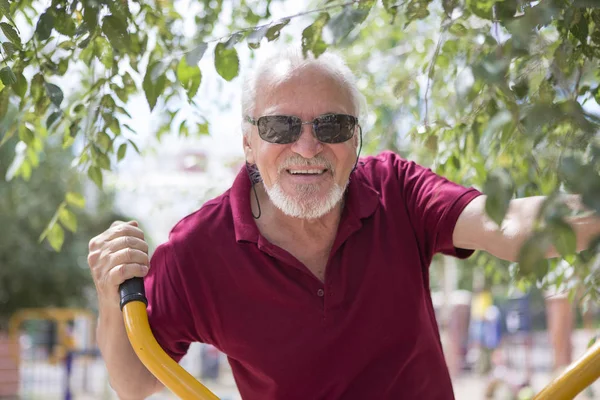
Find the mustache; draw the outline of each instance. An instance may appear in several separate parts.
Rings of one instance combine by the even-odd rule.
[[[322,155],[318,155],[312,158],[308,159],[298,155],[294,155],[286,159],[279,167],[278,172],[281,172],[294,166],[307,167],[318,166],[325,167],[328,171],[334,172],[333,166],[329,160]]]

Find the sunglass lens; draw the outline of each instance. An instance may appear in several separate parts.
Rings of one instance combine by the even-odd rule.
[[[349,140],[353,135],[356,122],[355,118],[349,115],[334,114],[317,117],[316,122],[315,131],[318,139],[323,142],[328,143],[340,143]]]
[[[259,118],[257,124],[259,133],[262,139],[268,142],[280,144],[286,144],[291,143],[297,140],[300,132],[301,132],[301,121],[299,118],[291,116],[264,116]]]

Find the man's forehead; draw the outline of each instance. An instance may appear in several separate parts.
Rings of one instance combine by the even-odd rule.
[[[315,111],[306,110],[306,114],[323,114],[329,112],[339,112],[351,114],[353,109],[348,88],[330,72],[318,67],[310,66],[292,70],[282,67],[274,66],[272,74],[265,74],[258,81],[256,96],[257,111],[264,115],[278,113],[291,113],[298,108],[298,100],[305,100],[307,94],[310,98],[310,104],[302,104],[307,108]]]

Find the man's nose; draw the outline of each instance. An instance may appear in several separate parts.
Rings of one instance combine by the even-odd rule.
[[[298,154],[307,159],[312,158],[318,154],[323,150],[323,145],[315,136],[313,132],[313,124],[303,124],[300,137],[297,141],[293,143],[292,147],[292,151]]]

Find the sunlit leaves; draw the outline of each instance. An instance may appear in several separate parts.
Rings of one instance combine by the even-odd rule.
[[[55,251],[59,251],[61,249],[64,242],[64,231],[62,227],[58,224],[54,223],[48,232],[46,237],[48,241],[51,246]]]
[[[485,183],[484,188],[484,192],[487,196],[485,207],[486,214],[498,225],[501,226],[507,211],[514,192],[513,182],[509,174],[505,170],[499,169],[492,172]]]
[[[117,161],[120,161],[125,157],[127,149],[127,144],[124,143],[120,145],[117,152]]]
[[[406,27],[410,23],[415,20],[423,19],[429,15],[428,7],[431,1],[432,0],[409,0],[409,1],[406,7],[406,13],[407,21],[405,25]]]
[[[70,205],[78,208],[82,208],[85,207],[85,201],[84,197],[80,194],[75,192],[68,192],[65,197],[65,201]]]
[[[88,169],[88,177],[96,184],[98,188],[102,189],[103,183],[103,177],[102,172],[100,168],[95,166],[90,166]]]
[[[324,11],[311,25],[304,29],[302,36],[302,48],[305,58],[311,51],[316,58],[326,51],[327,45],[322,38],[322,32],[324,27],[330,19],[330,15]]]
[[[233,79],[238,75],[239,71],[239,60],[237,52],[234,47],[228,48],[225,43],[218,43],[215,48],[214,55],[215,53],[215,67],[220,76],[227,81],[231,81]]]
[[[59,210],[59,220],[62,225],[70,231],[74,233],[77,231],[77,219],[74,213],[65,207]]]
[[[182,58],[179,63],[177,69],[177,78],[188,94],[188,98],[193,98],[196,94],[200,85],[202,76],[200,69],[197,65],[189,66],[185,58]]]
[[[166,64],[160,61],[155,61],[149,65],[145,74],[142,86],[146,96],[150,109],[153,110],[159,97],[164,91],[166,84],[166,78],[165,73],[167,68]]]

